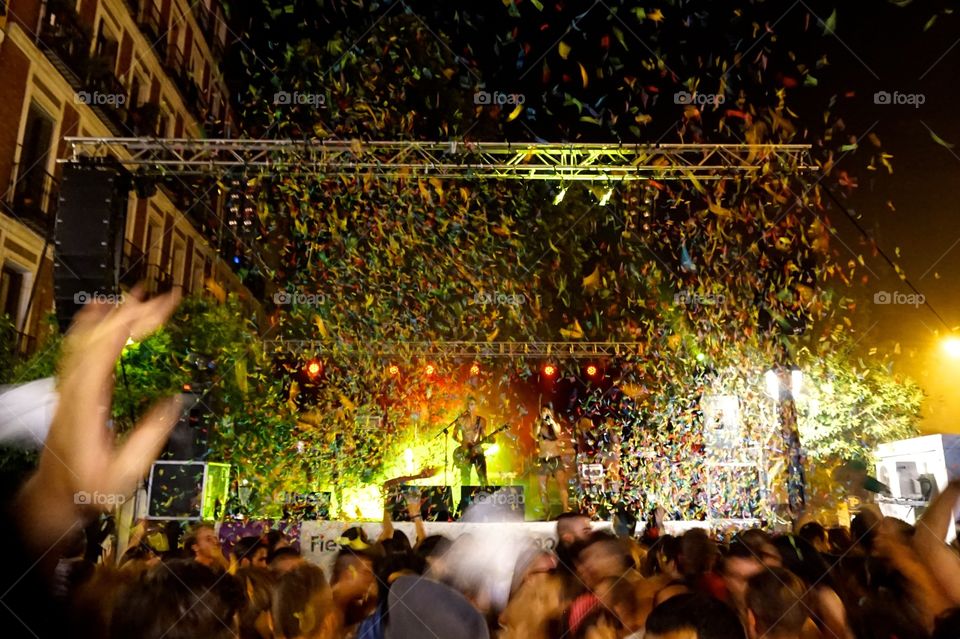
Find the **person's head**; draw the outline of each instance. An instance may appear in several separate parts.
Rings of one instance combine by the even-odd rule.
[[[745,639],[745,632],[738,616],[729,606],[708,595],[687,593],[674,596],[655,607],[647,618],[645,628],[645,639]]]
[[[297,551],[290,547],[283,547],[276,550],[270,557],[268,562],[268,566],[271,571],[281,574],[300,566],[305,561]]]
[[[848,552],[852,544],[850,533],[846,528],[840,527],[834,527],[827,530],[827,534],[829,543],[829,553],[837,555],[843,555]]]
[[[822,525],[817,522],[808,522],[802,526],[798,532],[798,536],[811,544],[818,552],[825,553],[830,551],[826,529]]]
[[[652,577],[656,575],[665,575],[673,579],[680,578],[678,566],[680,550],[680,539],[672,535],[664,535],[659,537],[649,550],[646,556],[643,568],[644,577]]]
[[[477,408],[477,401],[475,397],[470,396],[467,400],[467,410],[470,414],[476,412]]]
[[[803,582],[790,571],[780,568],[768,568],[749,579],[746,599],[748,631],[751,639],[798,639],[808,618],[808,609],[803,600],[806,588]]]
[[[209,567],[219,566],[222,561],[223,555],[219,540],[213,527],[208,524],[199,524],[190,530],[184,538],[184,550],[198,562]]]
[[[272,616],[275,635],[278,639],[325,639],[334,637],[338,630],[332,592],[321,568],[305,562],[293,569],[278,576],[272,606]]]
[[[723,559],[721,566],[721,572],[725,583],[735,605],[742,609],[745,605],[746,594],[749,580],[766,569],[761,560],[749,546],[740,540],[735,540],[730,545]]]
[[[237,570],[236,577],[246,597],[246,603],[241,612],[239,620],[239,639],[273,639],[273,627],[272,612],[274,592],[278,582],[278,574],[267,570],[249,566]]]
[[[125,570],[139,571],[153,566],[160,562],[160,556],[144,543],[131,547],[122,555],[120,562],[120,567]]]
[[[559,548],[569,548],[573,546],[584,542],[588,540],[592,532],[590,520],[587,516],[577,512],[566,512],[558,516],[556,521],[557,525],[557,535]]]
[[[780,567],[782,563],[780,555],[774,543],[773,537],[766,531],[756,528],[743,531],[737,534],[736,539],[740,541],[747,546],[750,550],[765,566],[774,567]]]
[[[575,559],[575,567],[580,578],[586,587],[594,590],[607,579],[618,579],[629,569],[633,567],[633,561],[630,549],[623,541],[607,533],[596,533],[580,548]]]
[[[239,539],[234,546],[232,553],[239,567],[244,567],[251,566],[259,568],[267,568],[267,562],[268,548],[259,537],[249,536]]]
[[[111,637],[136,637],[140,639],[191,639],[198,636],[213,639],[235,639],[239,627],[238,613],[243,604],[243,593],[236,579],[228,574],[218,573],[196,561],[186,560],[174,560],[152,568],[122,591],[117,601],[111,621]]]
[[[680,560],[680,568],[683,575],[687,577],[693,577],[712,571],[720,552],[715,542],[711,540],[703,529],[694,528],[689,530],[681,537]]]
[[[378,587],[373,558],[365,554],[348,549],[341,549],[334,563],[331,582],[335,588],[336,602],[348,624],[358,622],[371,612],[376,603]]]
[[[263,539],[263,543],[267,548],[268,556],[273,554],[277,549],[285,547],[289,547],[290,543],[286,536],[280,530],[272,529],[267,532]]]

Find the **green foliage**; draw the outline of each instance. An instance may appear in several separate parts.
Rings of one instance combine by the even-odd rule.
[[[809,458],[816,463],[833,463],[851,459],[871,460],[877,444],[917,436],[923,392],[914,381],[894,375],[884,363],[876,360],[856,358],[846,350],[838,350],[810,360],[804,367],[808,381],[805,392],[806,400],[800,403],[801,417],[799,422],[804,448]]]

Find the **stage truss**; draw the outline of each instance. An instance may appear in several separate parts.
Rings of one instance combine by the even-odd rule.
[[[611,182],[646,180],[718,180],[769,170],[799,172],[817,171],[809,144],[597,144],[477,142],[452,141],[444,142],[334,140],[167,139],[147,138],[66,137],[70,157],[60,161],[71,163],[110,158],[131,171],[140,174],[216,175],[239,170],[325,176],[360,175],[387,178],[417,178],[523,180],[562,182]]]

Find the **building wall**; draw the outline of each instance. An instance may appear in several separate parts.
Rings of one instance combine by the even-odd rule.
[[[0,242],[0,264],[22,273],[18,323],[23,333],[35,337],[41,332],[43,320],[53,307],[52,262],[55,258],[49,239],[61,167],[56,160],[69,154],[65,136],[126,137],[160,136],[222,137],[235,125],[217,53],[228,45],[228,32],[216,0],[50,0],[9,0],[5,24],[0,20]],[[222,258],[174,201],[173,194],[162,188],[146,199],[130,193],[125,232],[129,254],[153,258],[146,273],[157,282],[177,273],[179,281],[171,282],[189,293],[202,293],[205,271],[218,281],[214,289],[236,293],[255,310],[259,305]],[[48,156],[28,167],[28,136],[38,127],[27,127],[32,104],[54,123]],[[203,213],[216,216],[222,209],[222,203],[213,199]],[[150,107],[142,108],[147,102],[155,105],[163,116],[151,123]],[[80,76],[92,67],[102,70],[97,79]],[[88,57],[85,65],[73,63],[72,55]],[[163,233],[147,233],[150,221]],[[201,29],[202,19],[219,27]],[[52,194],[38,198],[28,195],[48,191]],[[216,43],[207,42],[212,33],[218,38]]]

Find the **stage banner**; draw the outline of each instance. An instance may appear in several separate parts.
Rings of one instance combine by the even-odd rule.
[[[449,522],[424,522],[427,535],[442,535],[450,539],[454,539],[468,533],[483,539],[507,540],[525,538],[530,539],[540,547],[552,551],[556,544],[556,522],[509,522],[487,523]],[[361,527],[371,541],[375,541],[382,532],[382,523],[359,523],[324,521],[309,521],[302,523],[300,533],[300,547],[302,555],[308,560],[322,567],[329,577],[332,570],[332,566],[340,547],[337,541],[346,529],[353,527]],[[416,532],[413,522],[394,522],[394,529],[405,533],[412,543],[416,543]],[[596,528],[610,528],[610,523],[599,523]]]

